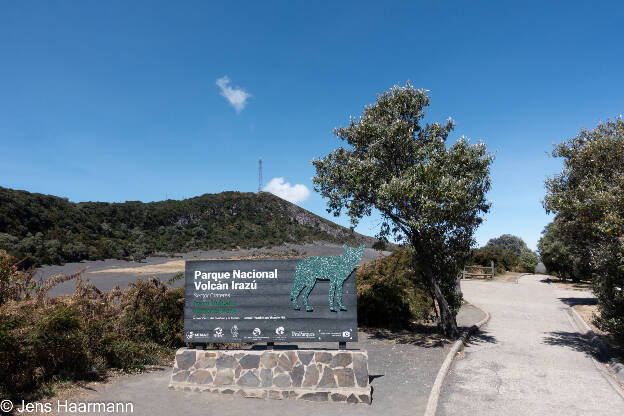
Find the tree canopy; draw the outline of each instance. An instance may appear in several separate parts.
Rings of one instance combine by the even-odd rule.
[[[552,155],[563,159],[564,165],[562,172],[546,180],[547,192],[544,201],[545,210],[556,214],[555,221],[546,229],[540,245],[546,255],[552,254],[550,261],[556,263],[555,268],[563,273],[571,273],[573,277],[591,277],[594,291],[598,299],[600,315],[597,321],[601,328],[624,340],[624,121],[620,118],[602,123],[592,130],[583,130],[575,137],[556,146]]]
[[[422,123],[430,99],[424,90],[416,90],[409,82],[404,86],[396,86],[378,96],[376,102],[366,107],[360,119],[352,118],[348,126],[335,129],[334,134],[348,146],[340,147],[326,156],[312,161],[317,171],[314,180],[315,188],[327,199],[328,211],[338,215],[345,209],[354,226],[359,219],[375,210],[380,213],[382,221],[378,237],[385,239],[392,237],[398,240],[404,239],[414,247],[414,264],[419,272],[419,278],[427,283],[440,308],[442,329],[448,335],[458,335],[454,316],[462,301],[455,291],[456,277],[469,255],[474,233],[490,206],[485,196],[490,187],[489,169],[493,159],[483,143],[472,144],[463,137],[448,146],[447,139],[454,126],[450,118],[444,123]]]
[[[487,245],[491,245],[499,247],[513,252],[517,255],[521,255],[524,250],[528,250],[528,247],[524,241],[519,237],[509,234],[504,234],[499,237],[490,239],[487,243]]]

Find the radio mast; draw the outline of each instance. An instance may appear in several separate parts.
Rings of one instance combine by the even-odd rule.
[[[262,190],[263,177],[262,176],[262,160],[260,157],[259,161],[258,174],[258,192],[259,194]]]

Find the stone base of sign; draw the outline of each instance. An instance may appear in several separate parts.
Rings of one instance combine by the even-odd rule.
[[[369,382],[367,352],[358,350],[199,350],[183,348],[177,351],[169,388],[179,390],[208,392],[238,395],[244,397],[268,399],[294,399],[312,401],[323,401],[371,404],[371,388]]]

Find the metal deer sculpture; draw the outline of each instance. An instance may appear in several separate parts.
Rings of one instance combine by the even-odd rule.
[[[333,312],[338,312],[334,306],[334,300],[335,294],[338,306],[340,310],[345,311],[346,307],[342,303],[342,291],[344,282],[354,270],[361,259],[365,248],[364,244],[357,248],[352,248],[344,245],[345,253],[339,256],[321,256],[309,257],[302,260],[295,267],[293,287],[291,293],[291,299],[295,310],[301,310],[297,300],[301,292],[305,289],[303,296],[303,304],[308,312],[314,311],[308,304],[308,297],[314,286],[317,280],[330,280],[329,299],[329,309]]]

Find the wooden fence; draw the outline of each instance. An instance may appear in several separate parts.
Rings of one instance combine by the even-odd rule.
[[[483,278],[493,279],[494,275],[494,262],[492,261],[490,267],[484,266],[465,266],[462,272],[462,279],[478,277]]]

